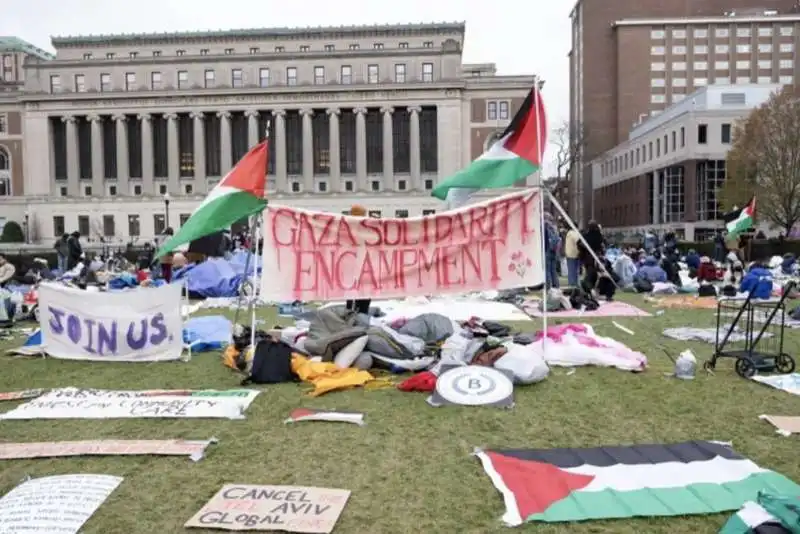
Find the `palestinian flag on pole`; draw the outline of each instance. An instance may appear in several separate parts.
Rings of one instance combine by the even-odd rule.
[[[541,166],[547,139],[547,127],[544,104],[538,89],[535,85],[530,91],[522,105],[498,140],[491,145],[486,152],[464,169],[438,184],[431,193],[435,197],[452,203],[454,195],[463,199],[457,204],[463,204],[470,195],[479,189],[494,189],[511,187],[517,182],[538,171]]]
[[[756,199],[754,195],[745,207],[724,214],[724,220],[726,224],[726,228],[729,234],[736,235],[750,230],[753,226],[756,212]]]
[[[237,221],[263,211],[267,204],[265,196],[267,161],[267,140],[253,147],[214,188],[175,235],[166,241],[157,253],[157,258],[169,253],[179,246],[228,228]]]
[[[508,526],[516,526],[528,521],[559,522],[632,517],[667,516],[714,513],[739,509],[746,501],[755,500],[760,491],[792,495],[800,494],[800,486],[780,474],[760,467],[751,461],[740,456],[723,443],[705,441],[694,441],[669,445],[649,445],[576,449],[545,449],[489,450],[476,452],[492,482],[503,496],[506,508],[503,520]]]

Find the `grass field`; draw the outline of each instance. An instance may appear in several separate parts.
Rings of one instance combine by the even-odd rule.
[[[13,488],[22,478],[74,473],[112,474],[126,479],[83,528],[85,534],[167,534],[188,532],[182,526],[224,483],[287,484],[351,489],[352,496],[335,530],[344,534],[460,533],[488,534],[509,531],[498,521],[503,512],[503,501],[471,453],[474,447],[573,447],[643,443],[666,443],[692,439],[731,440],[737,451],[800,482],[796,439],[777,436],[770,425],[757,419],[759,414],[800,415],[800,398],[736,377],[731,360],[722,361],[714,376],[701,372],[695,381],[681,381],[664,377],[673,366],[660,347],[675,355],[689,346],[701,362],[711,354],[711,345],[682,343],[665,339],[660,332],[668,326],[713,326],[712,311],[667,310],[661,317],[616,320],[636,333],[631,336],[614,327],[609,320],[591,320],[600,334],[609,335],[648,355],[651,368],[640,375],[609,369],[579,368],[573,375],[556,368],[544,383],[518,388],[514,410],[447,407],[437,409],[427,406],[424,394],[404,393],[393,389],[338,391],[314,400],[303,395],[304,388],[292,384],[266,387],[247,412],[247,420],[139,420],[5,421],[0,424],[0,437],[7,442],[117,438],[121,439],[218,438],[220,443],[208,449],[206,458],[196,464],[182,457],[98,457],[4,461],[0,473],[0,495]],[[1,357],[0,391],[71,386],[117,389],[196,388],[236,388],[239,378],[221,365],[217,354],[206,353],[187,363],[107,364]],[[591,522],[580,524],[528,524],[517,530],[544,533],[715,533],[729,514],[708,516]],[[367,426],[320,423],[282,424],[291,409],[301,407],[360,411],[366,414]],[[800,331],[787,331],[787,352],[798,355]],[[527,331],[540,327],[540,322],[514,325]],[[274,312],[263,311],[268,326],[275,322]],[[623,297],[648,310],[639,296]],[[4,411],[16,403],[4,403]]]

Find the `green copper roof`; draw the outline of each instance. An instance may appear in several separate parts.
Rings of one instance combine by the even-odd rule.
[[[333,26],[298,28],[283,27],[279,28],[262,28],[201,31],[151,33],[109,34],[78,36],[55,36],[51,38],[52,46],[94,44],[115,42],[124,42],[129,43],[145,40],[180,39],[266,38],[275,38],[311,34],[374,32],[448,31],[465,32],[465,22],[444,22],[442,23],[421,23],[369,25]]]
[[[0,36],[0,51],[5,51],[20,52],[35,56],[41,59],[48,60],[55,59],[55,55],[33,45],[17,37],[11,36]]]

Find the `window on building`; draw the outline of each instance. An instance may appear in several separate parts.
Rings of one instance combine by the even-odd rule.
[[[687,33],[685,29],[673,29],[672,32],[672,38],[675,39],[686,39],[687,35]]]
[[[321,193],[326,193],[328,189],[327,185],[328,186],[327,182],[320,180],[322,181],[317,181],[317,191]]]
[[[654,56],[663,56],[665,53],[665,47],[663,46],[652,46],[651,49],[651,55]]]
[[[136,77],[135,73],[130,72],[125,74],[125,91],[134,91],[136,87]]]
[[[759,27],[758,30],[758,36],[761,37],[771,37],[773,33],[771,27]]]
[[[160,90],[162,87],[162,77],[161,72],[151,72],[151,90]]]
[[[716,28],[715,31],[715,37],[720,38],[725,38],[729,37],[730,33],[728,28]]]
[[[406,191],[407,189],[407,181],[403,179],[399,179],[401,180],[398,180],[397,185],[399,191]],[[406,212],[406,215],[400,216],[401,215],[397,215],[395,216],[402,217],[408,217],[407,210],[401,210]]]
[[[672,70],[675,71],[686,71],[687,66],[686,62],[673,62],[672,65]]]
[[[729,46],[725,44],[719,44],[715,46],[715,53],[719,55],[725,55],[729,53]]]
[[[434,68],[433,63],[422,63],[422,82],[433,82],[434,76]]]
[[[693,70],[696,71],[706,71],[708,68],[708,63],[705,61],[695,61],[693,65]]]
[[[678,77],[673,77],[671,81],[673,87],[686,87],[687,83],[687,82],[686,78]]]
[[[671,150],[674,151],[677,149],[677,133],[674,131],[672,131],[671,136]]]
[[[704,55],[708,54],[708,46],[706,45],[695,45],[693,48],[693,53],[696,55]]]
[[[748,72],[751,68],[751,64],[749,60],[741,60],[736,62],[736,66],[737,70],[748,70]]]
[[[193,193],[193,188],[192,184],[184,184],[184,194],[188,195],[192,195]]]
[[[433,48],[434,44],[433,41],[424,41],[423,44],[423,48]]]
[[[360,49],[360,45],[356,43],[353,43],[348,46],[349,51],[350,50],[358,50]]]
[[[652,72],[661,72],[665,71],[667,65],[663,62],[653,62],[650,67]]]
[[[721,142],[724,144],[731,144],[731,124],[721,124]]]
[[[61,79],[59,75],[50,75],[50,93],[57,93],[61,92]]]
[[[298,81],[297,76],[297,67],[287,67],[286,72],[287,81],[287,85],[292,86],[296,86]]]
[[[133,214],[128,216],[128,232],[129,236],[133,238],[137,237],[141,235],[140,220],[139,215]]]
[[[736,48],[736,52],[742,54],[750,54],[751,52],[751,45],[749,44],[737,44]]]
[[[153,214],[153,222],[154,234],[158,235],[162,234],[166,228],[165,215],[163,214]]]
[[[60,238],[65,232],[65,220],[64,216],[53,216],[53,237]]]
[[[422,211],[422,215],[424,216],[433,215],[437,212],[436,211],[435,209],[423,209]]]
[[[656,88],[664,87],[667,81],[663,78],[652,78],[651,81],[651,87]]]
[[[763,43],[758,45],[758,52],[761,54],[771,54],[773,50],[773,45],[770,43]]]
[[[111,238],[115,237],[116,233],[115,224],[115,219],[114,215],[103,215],[102,220],[103,236],[107,238]]]
[[[203,56],[208,56],[210,52],[210,49],[201,49],[200,51],[200,55]]]
[[[489,101],[487,104],[487,116],[488,120],[497,120],[498,118],[497,101]]]
[[[677,45],[672,47],[672,54],[675,55],[685,55],[687,50],[686,51],[686,46],[682,45]]]
[[[698,144],[707,144],[707,124],[699,124],[697,127]]]
[[[729,62],[727,61],[716,61],[715,64],[715,69],[724,71],[729,69]]]
[[[749,27],[740,27],[738,28],[737,29],[737,37],[750,37],[751,35],[751,31]]]
[[[652,41],[653,40],[661,40],[665,38],[666,34],[665,30],[659,29],[653,29],[650,33]]]
[[[182,49],[178,49],[177,51],[176,49],[176,56],[184,56],[186,53],[186,51]]]
[[[406,64],[395,64],[395,83],[406,83]]]
[[[656,140],[656,158],[660,157],[661,155],[661,140],[660,138]]]
[[[374,43],[373,45],[373,49],[380,50],[384,49],[384,44],[382,43]]]
[[[216,86],[215,77],[215,71],[210,69],[206,69],[204,73],[204,84],[205,88],[212,88]]]
[[[141,196],[143,191],[142,186],[137,184],[138,185],[134,185],[133,190],[133,195],[136,196]]]
[[[189,80],[188,71],[178,71],[177,75],[178,89],[188,89],[189,85]]]
[[[379,84],[379,66],[375,64],[369,64],[368,67],[368,80],[367,80],[369,84]]]
[[[680,144],[681,148],[685,147],[685,127],[681,127],[680,132]]]
[[[340,84],[352,84],[352,67],[348,65],[344,65],[341,67],[340,78]]]
[[[292,192],[297,193],[299,193],[301,190],[301,186],[299,182],[295,181],[294,180],[291,184],[291,188]]]
[[[162,52],[158,50],[156,50],[152,52],[152,56],[155,57],[160,57],[162,54]]]
[[[705,86],[709,83],[708,82],[707,78],[694,78],[693,82],[695,87],[701,87]]]
[[[792,85],[794,82],[794,76],[780,76],[778,82],[783,85]]]
[[[132,51],[133,52],[129,52],[129,58],[132,59],[136,59],[138,56],[138,52]]]
[[[243,73],[242,69],[231,69],[231,86],[234,88],[239,88],[243,87]]]
[[[179,214],[179,224],[181,227],[187,223],[191,215],[192,214],[186,213],[183,213]]]
[[[83,55],[83,59],[86,60],[90,60],[93,58],[93,54],[91,53],[84,53]]]
[[[0,115],[0,133],[7,133],[7,115]],[[2,161],[0,161],[0,169],[6,170],[8,168],[8,164],[6,161],[4,166]],[[3,152],[0,152],[0,157],[2,157]]]
[[[250,55],[255,55],[259,53],[260,51],[261,50],[257,47],[250,47],[249,50]]]
[[[783,70],[788,69],[793,69],[794,67],[794,60],[790,59],[781,59],[779,62],[779,68]]]
[[[274,52],[278,53],[282,53],[285,52],[285,47],[283,46],[275,46],[274,51]]]
[[[407,42],[401,42],[398,44],[398,48],[403,49],[408,49],[409,47],[409,43]]]
[[[158,187],[158,191],[159,195],[166,195],[168,191],[167,185],[165,184],[160,184]]]
[[[335,45],[331,44],[328,44],[324,45],[324,50],[327,52],[331,52],[335,51]]]
[[[325,76],[325,68],[322,66],[315,66],[314,69],[314,84],[318,85],[322,85],[326,83]]]
[[[85,75],[81,74],[76,74],[74,77],[74,92],[86,92]]]
[[[693,35],[695,39],[706,39],[708,36],[708,30],[706,29],[702,29],[698,28],[693,30]]]
[[[259,87],[269,87],[270,83],[270,68],[259,68]]]
[[[91,236],[90,220],[88,215],[78,215],[78,230],[81,236]]]
[[[794,52],[794,44],[792,43],[781,43],[779,47],[779,51],[782,53],[790,53]]]
[[[409,211],[406,209],[397,209],[399,210],[395,210],[395,218],[408,218],[409,216]]]
[[[111,196],[117,196],[117,186],[115,185],[109,185],[108,188],[108,195]]]
[[[500,101],[498,109],[499,109],[498,115],[501,120],[509,120],[509,101]]]
[[[107,53],[105,54],[106,59],[114,59],[115,57],[115,53],[111,52]]]

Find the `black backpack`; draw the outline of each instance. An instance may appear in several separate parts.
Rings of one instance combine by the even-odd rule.
[[[242,385],[254,384],[275,384],[295,381],[296,377],[291,368],[291,360],[293,348],[289,345],[282,341],[278,341],[268,338],[258,342],[256,346],[249,375],[242,381]]]

